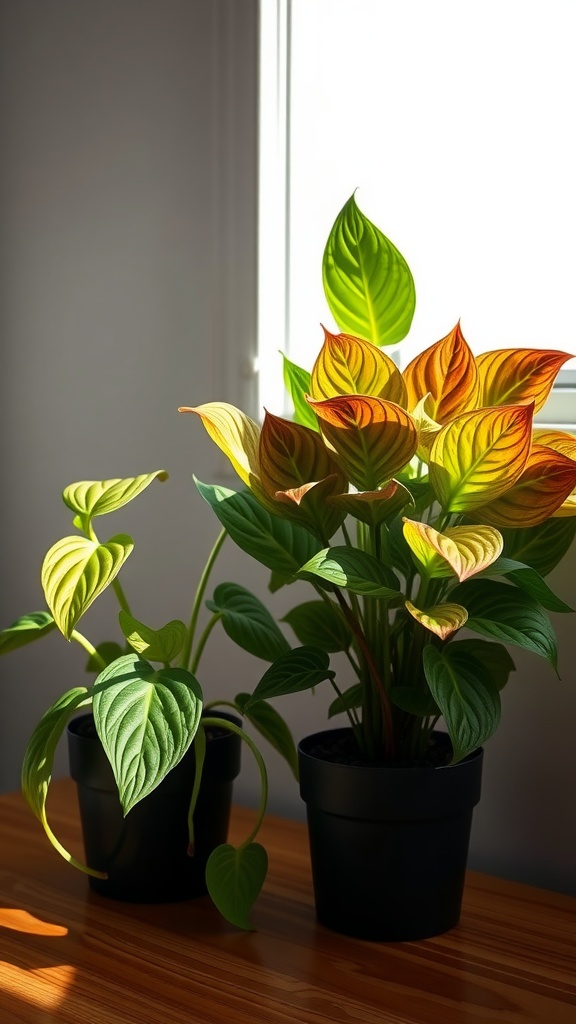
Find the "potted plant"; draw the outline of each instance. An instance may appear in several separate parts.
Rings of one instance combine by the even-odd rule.
[[[130,478],[74,483],[62,493],[78,533],[63,538],[49,549],[42,565],[41,580],[48,609],[23,616],[0,634],[0,653],[6,653],[59,629],[66,639],[80,644],[88,653],[88,670],[98,672],[93,685],[70,688],[46,711],[32,735],[24,757],[22,780],[24,794],[54,847],[72,864],[89,874],[91,887],[109,897],[140,902],[157,902],[203,895],[207,890],[224,916],[233,923],[248,928],[248,914],[266,876],[267,860],[264,848],[254,841],[264,814],[267,795],[266,768],[256,744],[240,726],[247,694],[239,694],[234,701],[205,700],[196,675],[202,651],[213,628],[219,621],[235,642],[258,657],[272,661],[290,647],[262,602],[243,588],[226,582],[217,586],[208,605],[211,615],[198,639],[197,630],[209,575],[227,534],[222,530],[207,560],[195,594],[189,625],[176,619],[155,630],[134,618],[118,575],[135,545],[131,536],[121,533],[102,543],[95,532],[96,518],[120,509],[167,473],[159,471]],[[80,863],[64,849],[48,824],[46,804],[56,746],[67,725],[71,772],[77,783],[88,865]],[[239,773],[241,740],[247,743],[257,760],[262,782],[261,803],[253,831],[237,849],[226,843],[233,779]],[[95,647],[78,629],[80,619],[98,596],[110,586],[120,604],[121,643],[107,641]],[[262,702],[245,715],[296,769],[296,753],[290,733],[279,715]],[[226,706],[233,714],[214,710]]]
[[[293,421],[266,412],[261,428],[240,410],[219,402],[190,408],[234,466],[246,489],[239,491],[196,483],[235,543],[271,570],[272,591],[295,580],[310,581],[316,596],[285,616],[299,641],[300,670],[282,653],[258,684],[247,706],[330,680],[336,695],[328,714],[346,713],[350,725],[305,738],[299,745],[300,791],[307,803],[317,914],[323,923],[344,932],[375,939],[416,939],[442,932],[458,922],[473,807],[479,798],[483,742],[496,730],[500,716],[500,691],[515,666],[505,644],[514,644],[545,657],[556,668],[556,642],[548,611],[570,611],[542,579],[564,556],[576,532],[576,439],[562,431],[536,429],[532,423],[568,354],[551,350],[502,349],[474,357],[459,325],[400,370],[382,347],[399,343],[408,333],[416,303],[411,271],[399,251],[360,211],[352,196],[335,221],[323,255],[323,282],[328,303],[342,333],[327,332],[311,373],[284,359],[285,380],[294,405]],[[339,651],[348,661],[344,672],[330,668],[329,656]],[[447,732],[436,729],[442,718]]]

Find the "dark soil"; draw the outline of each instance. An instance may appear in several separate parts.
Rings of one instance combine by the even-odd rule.
[[[329,762],[359,767],[387,767],[397,769],[423,767],[441,767],[446,765],[450,762],[452,750],[449,738],[443,734],[435,734],[431,739],[424,757],[418,760],[407,760],[391,761],[382,759],[372,762],[362,757],[353,734],[349,731],[342,734],[325,738],[307,751],[309,755]]]

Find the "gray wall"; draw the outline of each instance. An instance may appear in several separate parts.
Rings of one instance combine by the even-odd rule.
[[[0,7],[0,274],[2,501],[0,622],[7,624],[20,614],[43,606],[38,570],[47,547],[70,530],[70,519],[58,495],[70,481],[136,474],[163,467],[171,472],[168,483],[154,485],[134,504],[101,522],[101,535],[132,532],[137,546],[122,576],[136,615],[153,625],[188,616],[194,584],[218,527],[192,485],[192,471],[205,480],[226,479],[224,466],[196,420],[176,414],[177,406],[221,398],[243,405],[254,397],[247,356],[254,348],[257,82],[257,5],[255,0],[4,0]],[[573,790],[576,777],[575,629],[573,620],[557,617],[561,651],[561,683],[541,659],[517,656],[519,670],[504,696],[504,724],[487,746],[484,792],[475,820],[471,864],[502,874],[575,892],[576,841]],[[39,714],[61,690],[83,680],[83,653],[54,635],[45,642],[1,659],[0,788],[16,788],[24,744]],[[251,688],[263,669],[220,636],[208,648],[199,676],[211,699]],[[322,727],[329,693],[283,701],[282,708],[298,736]],[[282,762],[271,755],[272,809],[295,816],[303,814],[296,788]],[[235,579],[265,595],[266,575],[228,546],[215,579]],[[84,631],[96,642],[114,632],[116,608],[107,594],[84,619]],[[575,603],[574,552],[552,581],[565,599]],[[256,802],[256,775],[248,753],[236,793],[241,801]],[[295,591],[270,599],[276,611],[296,601]],[[66,771],[63,751],[56,770]]]

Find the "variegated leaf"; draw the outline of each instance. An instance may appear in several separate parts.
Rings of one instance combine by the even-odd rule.
[[[428,630],[444,640],[467,622],[468,615],[466,609],[461,605],[453,603],[446,603],[433,606],[425,610],[420,610],[407,600],[405,606],[414,619]]]
[[[457,417],[445,426],[436,437],[430,453],[430,481],[437,498],[446,512],[467,512],[501,496],[518,480],[525,467],[531,444],[532,406],[510,406],[472,411]]]
[[[146,488],[155,480],[165,481],[168,477],[167,471],[162,470],[151,473],[123,479],[116,478],[102,481],[85,481],[72,484],[65,488],[63,495],[64,503],[85,522],[93,517],[115,511],[129,502]]]
[[[258,478],[258,449],[260,428],[250,417],[232,405],[224,402],[215,402],[193,407],[180,407],[178,411],[194,413],[199,416],[208,434],[220,449],[228,458],[238,475],[245,485],[251,487]]]
[[[334,335],[325,329],[325,340],[312,371],[310,382],[310,395],[317,401],[341,395],[369,395],[385,399],[406,407],[407,395],[403,377],[393,360],[372,343],[347,334]]]
[[[368,396],[340,396],[319,402],[309,400],[320,420],[322,434],[335,451],[351,482],[361,491],[377,490],[380,485],[388,481],[409,463],[417,448],[417,432],[414,422],[408,413],[396,404]]]
[[[544,405],[560,368],[571,356],[563,352],[543,349],[510,348],[488,352],[476,357],[476,361],[481,389],[481,405],[486,406],[509,405],[534,402],[534,413],[538,412]]]
[[[341,526],[346,516],[346,510],[331,501],[340,496],[342,481],[340,475],[332,474],[322,480],[309,483],[296,488],[275,492],[275,499],[282,507],[281,514],[313,532],[324,543],[328,542],[333,535]]]
[[[458,324],[448,335],[415,357],[403,372],[408,394],[408,408],[413,410],[426,395],[431,395],[427,405],[427,413],[436,423],[445,424],[458,414],[478,407],[480,394],[478,376],[474,357]]]
[[[260,436],[258,454],[260,479],[263,488],[270,497],[275,497],[277,491],[286,491],[332,476],[336,478],[334,493],[347,490],[347,480],[344,473],[319,434],[306,427],[281,418],[266,412]]]
[[[126,535],[117,535],[104,544],[78,536],[65,537],[54,545],[45,556],[41,572],[41,579],[46,601],[57,625],[66,638],[70,638],[75,627],[81,617],[96,598],[114,579],[133,549],[133,539]]]
[[[499,498],[474,510],[474,518],[499,527],[525,528],[539,525],[555,514],[576,514],[576,463],[559,452],[544,445],[534,444],[531,450],[524,470],[517,482]],[[567,511],[572,504],[573,511]]]
[[[499,531],[489,526],[472,526],[464,525],[448,528],[442,533],[422,522],[405,519],[403,530],[405,538],[414,554],[423,567],[426,575],[432,578],[448,576],[455,574],[461,582],[491,565],[501,554],[503,546],[503,539]]]

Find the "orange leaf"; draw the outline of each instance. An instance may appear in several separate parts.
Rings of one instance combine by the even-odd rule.
[[[449,334],[413,359],[403,372],[408,394],[407,408],[413,410],[422,399],[430,392],[431,398],[427,404],[427,412],[431,418],[441,424],[446,423],[456,415],[478,406],[480,393],[477,372],[474,357],[462,334],[459,323]]]
[[[336,479],[335,492],[347,491],[348,483],[344,474],[319,434],[307,427],[281,418],[266,412],[259,440],[259,470],[262,487],[270,497],[274,497],[278,491],[288,491],[333,475]]]
[[[324,329],[325,339],[312,371],[310,386],[311,397],[318,401],[340,395],[369,395],[385,399],[406,407],[407,396],[403,377],[392,359],[372,343],[348,334],[335,335]]]
[[[430,481],[437,498],[445,512],[464,512],[493,501],[504,493],[517,481],[524,469],[531,445],[532,406],[511,406],[477,410],[462,414],[443,427],[433,443],[430,458]]]
[[[539,428],[533,431],[533,438],[534,442],[541,445],[545,445],[558,452],[576,461],[576,437],[572,434],[563,431]]]
[[[258,476],[258,448],[260,428],[253,420],[240,410],[230,404],[222,402],[202,404],[197,407],[180,407],[178,411],[194,413],[199,416],[207,432],[211,438],[228,458],[241,479],[248,486],[254,486]]]
[[[532,447],[524,471],[516,483],[499,498],[475,510],[474,517],[484,522],[504,528],[524,528],[538,525],[558,512],[562,515],[576,514],[576,504],[568,500],[576,485],[576,462],[549,447],[537,444]],[[562,506],[566,506],[563,512],[559,511]]]
[[[443,640],[466,623],[468,616],[468,612],[463,606],[453,603],[447,603],[434,606],[426,610],[421,610],[415,607],[410,601],[406,601],[405,606],[408,611],[420,624]]]
[[[319,402],[309,399],[309,403],[319,418],[322,433],[328,443],[335,451],[351,482],[361,491],[377,490],[380,485],[388,481],[411,461],[417,446],[417,431],[413,420],[408,413],[396,404],[370,396],[339,396]]]
[[[560,367],[572,356],[555,350],[517,348],[509,348],[484,353],[476,358],[481,390],[481,406],[490,406],[516,404],[534,402],[534,412],[537,413],[545,403]]]
[[[339,494],[329,498],[329,502],[353,517],[371,526],[378,525],[392,518],[408,505],[414,507],[414,500],[409,490],[397,481],[391,480],[383,489],[375,491],[364,491],[345,494]]]
[[[347,513],[345,509],[333,503],[332,498],[340,496],[341,479],[333,474],[322,480],[305,484],[298,487],[276,492],[275,500],[282,505],[282,511],[276,508],[276,513],[294,521],[315,533],[326,544],[343,522]]]

